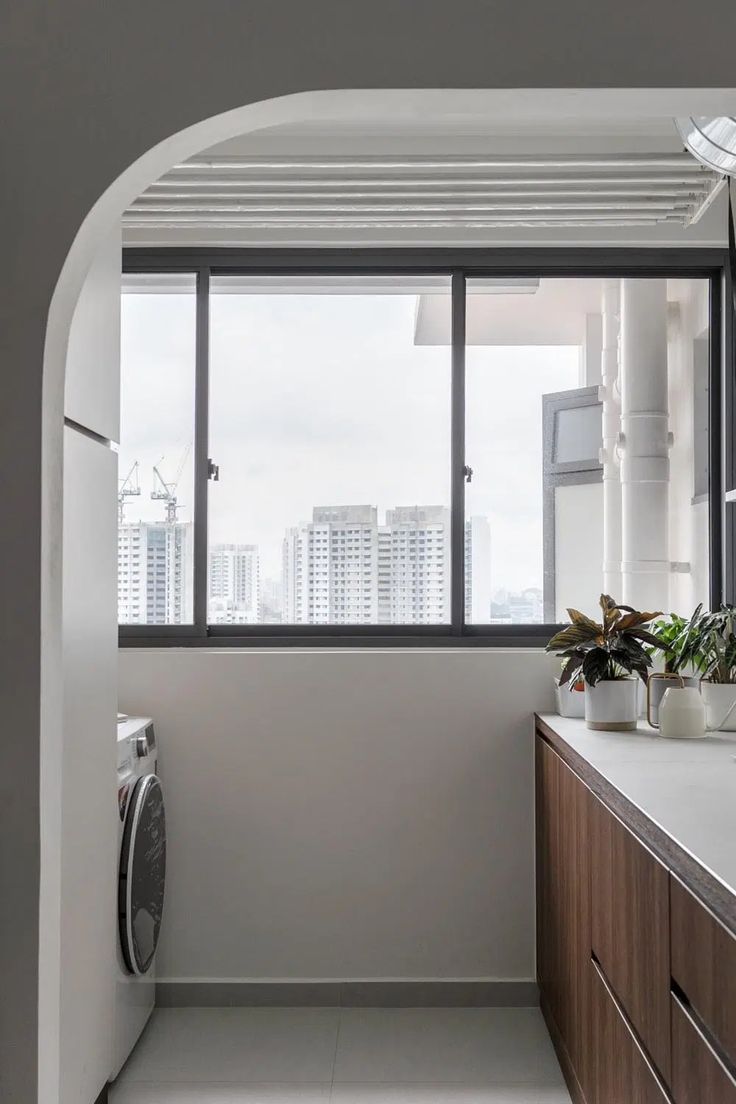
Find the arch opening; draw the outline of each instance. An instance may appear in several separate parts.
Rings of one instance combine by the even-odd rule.
[[[472,106],[474,111],[485,110],[489,117],[514,121],[557,109],[592,122],[616,111],[633,118],[660,110],[675,116],[686,101],[688,110],[698,112],[697,95],[682,89],[676,97],[658,90],[635,93],[630,90],[587,92],[520,90],[341,90],[298,93],[237,107],[176,132],[149,150],[113,181],[84,218],[63,265],[50,304],[44,345],[43,386],[41,541],[42,584],[41,599],[41,722],[40,731],[41,849],[39,999],[39,1041],[41,1081],[39,1099],[53,1099],[52,1079],[58,1067],[58,1012],[61,826],[61,708],[62,702],[61,573],[59,568],[63,502],[61,473],[65,367],[70,328],[82,285],[100,242],[112,231],[131,202],[173,165],[230,138],[273,126],[309,120],[358,121],[381,112],[409,120],[434,112],[452,116]],[[713,110],[709,101],[700,110]]]

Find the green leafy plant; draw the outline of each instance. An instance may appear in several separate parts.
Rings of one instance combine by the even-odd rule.
[[[688,665],[705,679],[714,683],[727,684],[736,684],[736,607],[723,605],[716,611],[704,611],[700,604],[673,646],[678,670]]]
[[[618,603],[603,593],[600,598],[602,620],[599,624],[576,609],[567,609],[571,624],[556,634],[547,645],[547,651],[556,652],[565,662],[560,680],[560,686],[576,682],[581,676],[589,686],[594,686],[600,681],[618,680],[636,674],[645,682],[652,660],[647,648],[661,647],[656,637],[645,627],[661,613],[638,612],[631,607]]]
[[[652,635],[657,639],[657,644],[651,648],[650,655],[661,653],[664,658],[664,671],[668,674],[677,674],[688,662],[683,653],[683,644],[687,639],[687,633],[692,621],[672,612],[668,617],[661,618],[653,623],[651,627]],[[696,613],[700,612],[703,606],[699,606]]]

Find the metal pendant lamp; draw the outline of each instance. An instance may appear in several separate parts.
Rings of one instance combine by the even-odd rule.
[[[736,117],[691,117],[676,119],[677,128],[686,147],[696,159],[718,172],[736,177]]]

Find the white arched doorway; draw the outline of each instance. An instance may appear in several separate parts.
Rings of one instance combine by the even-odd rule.
[[[41,769],[41,884],[39,1002],[39,1037],[42,1041],[40,1099],[52,1101],[54,1071],[58,1066],[59,876],[61,726],[60,574],[58,568],[62,514],[61,471],[61,431],[63,419],[63,383],[69,328],[81,285],[97,247],[120,218],[132,199],[174,164],[224,139],[268,126],[322,118],[350,120],[381,110],[410,116],[433,111],[458,112],[471,101],[483,101],[490,117],[513,119],[539,111],[542,101],[549,112],[550,92],[373,91],[301,93],[248,105],[197,123],[160,142],[117,177],[91,209],[79,229],[58,280],[49,311],[44,354],[44,391],[42,541],[43,586]],[[579,93],[557,93],[560,109],[586,113],[591,121],[623,103],[632,115],[646,110],[638,96],[627,100],[624,93],[589,95],[583,105]]]
[[[50,305],[44,346],[43,469],[42,500],[42,601],[40,779],[40,853],[38,1003],[38,1100],[58,1101],[60,1064],[61,896],[63,794],[62,783],[63,733],[62,585],[63,459],[64,391],[67,352],[74,311],[88,271],[102,242],[108,239],[132,200],[175,164],[223,140],[279,124],[323,119],[358,120],[365,111],[390,108],[412,111],[422,105],[426,111],[444,99],[445,93],[348,92],[303,93],[244,106],[198,123],[160,143],[127,168],[102,194],[80,226],[59,276]]]

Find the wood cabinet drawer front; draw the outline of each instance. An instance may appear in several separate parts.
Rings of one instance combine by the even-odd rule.
[[[676,878],[671,876],[671,919],[672,975],[698,1016],[732,1061],[736,1064],[736,940]]]
[[[675,1104],[736,1104],[736,1081],[679,1001],[673,995],[672,1000],[672,1087]]]
[[[591,929],[592,947],[604,975],[665,1082],[669,1082],[670,1068],[670,947],[669,924],[669,875],[668,870],[596,799],[591,802]]]
[[[591,1100],[598,1104],[670,1104],[666,1095],[630,1029],[621,1015],[598,970],[591,962],[592,980],[592,1081],[594,1089]]]
[[[554,1020],[580,1083],[585,1086],[590,1049],[588,1036],[589,1028],[588,994],[590,953],[588,855],[587,851],[589,791],[549,745],[538,737],[536,757],[537,806],[537,954],[538,976],[543,999]]]

